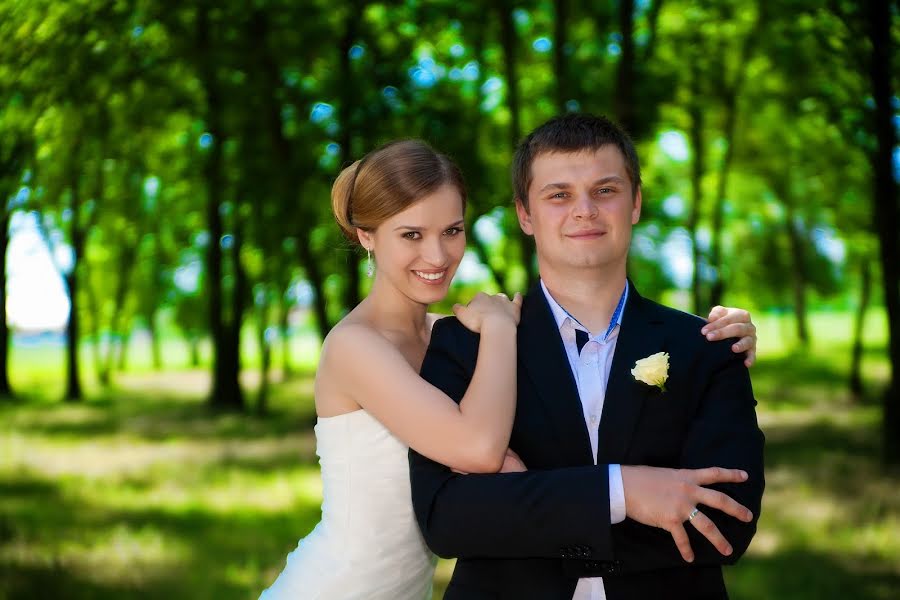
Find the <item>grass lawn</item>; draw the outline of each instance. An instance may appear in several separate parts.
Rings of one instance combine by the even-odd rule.
[[[36,348],[14,351],[12,381],[24,399],[0,402],[0,600],[26,598],[145,598],[254,599],[283,566],[284,557],[318,520],[321,489],[314,452],[312,378],[308,360],[305,372],[273,388],[272,413],[265,417],[211,414],[202,403],[209,381],[204,371],[185,370],[156,373],[143,369],[117,376],[114,388],[102,392],[88,379],[89,400],[77,406],[54,401],[61,390],[59,360]],[[790,326],[781,317],[759,317],[762,360],[752,371],[761,421],[767,437],[767,487],[760,529],[747,556],[726,574],[733,598],[896,599],[900,583],[900,480],[886,475],[879,468],[880,413],[874,392],[887,376],[879,314],[874,315],[864,368],[871,395],[863,404],[853,404],[845,393],[848,317],[823,314],[812,319],[816,345],[808,351],[791,351]],[[443,560],[438,571],[438,590],[446,584],[453,563]],[[247,388],[253,389],[252,373],[248,373]]]

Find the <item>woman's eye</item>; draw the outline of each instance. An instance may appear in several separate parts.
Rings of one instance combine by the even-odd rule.
[[[455,236],[463,231],[463,229],[459,227],[452,227],[445,231],[445,235],[451,236]]]
[[[404,232],[403,236],[405,239],[412,240],[418,239],[419,233],[419,232],[414,231],[410,231],[405,233]]]

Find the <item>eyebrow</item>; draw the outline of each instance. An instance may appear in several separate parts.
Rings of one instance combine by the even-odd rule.
[[[403,230],[403,229],[411,231],[421,231],[424,227],[402,225],[394,228],[394,231]],[[460,219],[452,223],[443,229],[448,229],[452,227],[459,226],[464,224],[464,219]]]
[[[591,185],[600,185],[608,183],[624,183],[624,179],[617,175],[611,175],[595,180]],[[537,192],[542,193],[549,189],[568,189],[573,186],[569,183],[563,182],[554,182],[546,185]]]

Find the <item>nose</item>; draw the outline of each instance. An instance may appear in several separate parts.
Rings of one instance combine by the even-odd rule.
[[[589,193],[585,192],[579,192],[575,198],[573,208],[573,216],[577,219],[592,219],[596,217],[599,211],[593,199]]]
[[[442,235],[435,238],[425,240],[422,249],[422,257],[425,262],[432,266],[437,267],[445,266],[449,254],[444,246],[444,239]]]

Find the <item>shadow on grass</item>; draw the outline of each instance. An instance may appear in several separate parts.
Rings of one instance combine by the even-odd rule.
[[[795,424],[770,424],[765,427],[766,441],[766,460],[768,466],[779,466],[787,463],[796,467],[809,468],[819,466],[830,457],[839,457],[846,462],[877,462],[881,450],[880,430],[873,424],[847,424],[837,423],[824,419],[817,419],[811,423]],[[840,477],[842,473],[834,473],[835,477]]]
[[[0,405],[0,420],[8,413],[14,413],[21,428],[37,434],[74,438],[84,438],[124,434],[151,441],[160,441],[178,438],[236,440],[288,436],[311,430],[315,424],[315,410],[311,392],[297,395],[290,395],[290,391],[298,387],[311,389],[311,379],[294,380],[286,385],[273,387],[272,409],[265,415],[225,412],[212,409],[203,398],[158,393],[151,390],[127,388],[112,389],[97,397],[78,403],[56,403],[16,401]]]
[[[769,556],[763,557],[746,556],[734,567],[725,570],[728,589],[732,600],[783,599],[803,598],[845,600],[891,600],[897,598],[897,592],[900,588],[900,573],[888,565],[875,563],[865,564],[800,547],[787,547]]]
[[[22,476],[4,481],[4,501],[0,510],[0,548],[19,547],[18,553],[0,552],[0,599],[60,598],[73,599],[187,598],[196,599],[256,598],[282,568],[285,557],[320,518],[318,504],[301,501],[286,511],[235,510],[224,512],[200,506],[180,510],[150,509],[127,510],[93,506],[67,498],[55,484]],[[138,537],[162,540],[163,547],[147,554],[129,554],[130,538],[115,538],[122,531]],[[85,548],[83,552],[71,550],[72,545]],[[95,552],[99,558],[88,558]]]

